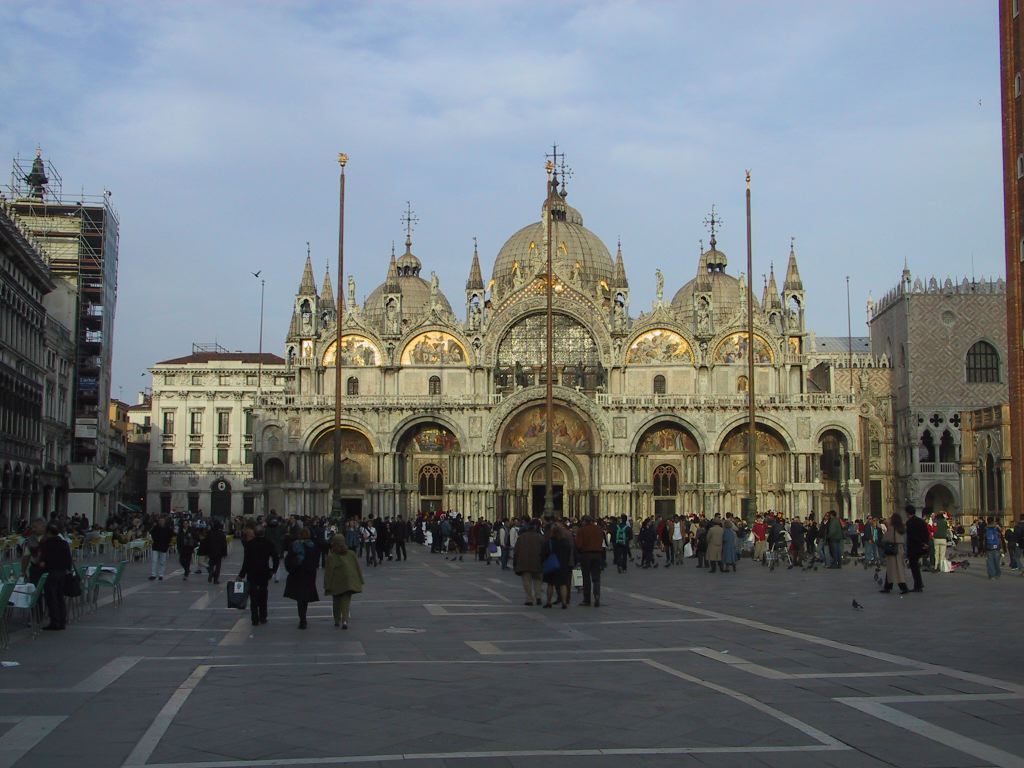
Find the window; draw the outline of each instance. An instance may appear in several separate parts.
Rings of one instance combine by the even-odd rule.
[[[203,412],[199,410],[190,412],[190,435],[202,435],[202,426]]]
[[[217,431],[218,435],[228,435],[230,431],[230,417],[231,413],[230,410],[219,410],[217,413],[217,425],[218,423]]]
[[[653,383],[653,395],[662,395],[666,394],[666,381],[664,376],[659,374],[659,375],[654,376]]]
[[[174,435],[174,429],[175,411],[163,411],[163,435]]]
[[[246,385],[251,386],[257,386],[258,382],[258,376],[255,374],[246,374],[245,381],[246,379]]]
[[[173,448],[163,448],[162,451],[162,463],[167,464],[173,463]]]
[[[143,417],[143,426],[146,430],[147,429],[151,427],[151,416],[147,415]]]
[[[744,393],[748,391],[748,378],[742,375],[737,378],[737,392]]]
[[[359,380],[355,377],[349,377],[347,381],[347,386],[346,391],[347,395],[352,396],[358,396],[359,392]]]
[[[419,492],[421,496],[432,497],[437,497],[442,495],[443,489],[443,475],[439,466],[435,464],[428,464],[421,468],[419,474]]]
[[[191,448],[189,452],[189,464],[199,464],[201,461],[200,457],[201,449],[197,448]]]
[[[441,380],[439,376],[431,376],[428,383],[428,395],[441,395]]]
[[[170,493],[160,493],[160,513],[168,517],[171,513],[171,507],[172,497]]]
[[[228,448],[217,448],[217,463],[222,465],[228,463]]]
[[[196,386],[197,385],[203,385],[203,376],[200,374],[193,374],[191,378],[192,385]]]
[[[226,386],[230,385],[231,381],[230,375],[226,374],[220,374],[218,378],[218,382],[219,386]]]
[[[188,511],[195,513],[199,511],[199,493],[189,493],[187,497],[188,499]]]
[[[164,374],[163,378],[163,382],[165,386],[171,386],[176,383],[174,374]]]
[[[655,470],[653,477],[653,487],[655,496],[676,496],[678,488],[678,474],[675,468],[670,465],[660,465]]]
[[[968,383],[996,383],[1000,381],[999,374],[1000,362],[998,353],[992,345],[984,341],[978,341],[968,351],[966,359],[966,378]]]
[[[253,463],[253,452],[252,448],[245,448],[243,462],[250,465]]]

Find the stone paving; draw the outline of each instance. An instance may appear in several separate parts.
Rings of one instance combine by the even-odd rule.
[[[688,564],[670,569],[605,571],[601,608],[545,609],[525,606],[518,577],[475,561],[451,562],[413,546],[410,561],[371,568],[348,632],[333,627],[329,601],[313,605],[309,630],[297,631],[294,604],[282,598],[283,584],[271,585],[270,624],[252,628],[247,613],[225,608],[224,586],[207,585],[205,574],[183,582],[180,571],[161,582],[148,582],[146,563],[130,567],[124,606],[102,605],[63,631],[34,638],[17,629],[3,658],[20,665],[0,670],[0,766],[56,766],[182,768],[412,764],[419,766],[677,766],[904,766],[908,768],[1024,766],[1024,670],[1018,661],[1022,623],[1018,615],[1024,579],[1010,573],[988,582],[979,559],[966,574],[927,575],[923,595],[879,595],[871,571],[850,567],[837,571],[768,570],[744,560],[736,574],[708,574]],[[223,568],[226,579],[238,570],[238,548]]]

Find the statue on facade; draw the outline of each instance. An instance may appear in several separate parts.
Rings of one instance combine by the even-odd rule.
[[[348,281],[348,301],[349,307],[354,309],[356,306],[356,284],[353,276],[349,274]]]
[[[582,281],[581,272],[582,267],[581,262],[577,259],[573,264],[570,275],[570,281],[574,286],[579,287]]]
[[[385,329],[388,334],[399,334],[399,320],[397,302],[393,299],[389,299],[386,304],[385,309]]]
[[[709,305],[709,303],[706,297],[701,297],[698,303],[697,320],[697,331],[698,335],[710,335],[712,332]]]
[[[664,286],[664,276],[660,269],[655,269],[656,285],[656,298],[659,305],[663,302]]]

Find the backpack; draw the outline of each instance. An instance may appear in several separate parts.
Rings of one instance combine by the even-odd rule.
[[[985,534],[986,548],[990,551],[998,550],[1000,546],[999,532],[995,526],[990,526],[986,528]]]

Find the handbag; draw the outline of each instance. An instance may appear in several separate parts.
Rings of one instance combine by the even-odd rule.
[[[65,597],[72,598],[77,598],[82,596],[82,587],[81,578],[78,572],[73,569],[66,574],[63,585],[63,590]]]
[[[248,583],[244,580],[227,581],[227,607],[230,608],[243,610],[247,607],[248,601]]]
[[[887,542],[883,542],[883,554],[887,556],[897,556],[899,553],[899,545],[895,542]]]
[[[561,567],[561,563],[552,546],[542,565],[542,570],[544,575],[549,575],[558,571]]]

